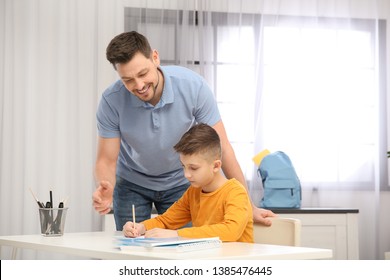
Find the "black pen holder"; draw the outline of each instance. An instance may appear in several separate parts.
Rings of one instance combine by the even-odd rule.
[[[41,230],[41,234],[44,236],[62,236],[64,232],[65,222],[66,218],[66,214],[68,209],[67,207],[63,208],[39,208],[40,222]]]

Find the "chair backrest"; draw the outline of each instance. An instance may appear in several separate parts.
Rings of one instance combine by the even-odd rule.
[[[295,246],[300,246],[301,236],[301,222],[299,219],[289,218],[276,217],[272,219],[272,226],[265,226],[258,223],[254,223],[254,242],[257,243],[278,245]]]

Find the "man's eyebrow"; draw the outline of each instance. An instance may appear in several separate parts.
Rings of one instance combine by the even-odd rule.
[[[134,78],[127,77],[123,76],[125,77],[119,77],[123,80],[130,80]]]

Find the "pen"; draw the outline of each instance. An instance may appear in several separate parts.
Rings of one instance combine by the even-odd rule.
[[[53,220],[51,214],[48,210],[41,210],[44,216],[44,219],[43,226],[45,230],[45,234],[49,234],[50,230],[51,232],[52,224]],[[49,209],[52,208],[50,201],[47,201],[43,208]]]
[[[61,233],[61,226],[62,212],[63,212],[62,210],[58,210],[56,218],[53,223],[54,225],[54,234],[58,234]],[[64,203],[62,202],[60,202],[58,206],[58,208],[64,208]]]
[[[53,205],[52,193],[51,189],[49,192],[50,198],[50,203],[51,207],[55,207]]]
[[[135,225],[136,221],[135,212],[135,207],[133,203],[132,207],[133,221],[133,227],[135,231],[136,226]]]
[[[49,214],[49,221],[50,223],[49,228],[49,232],[53,230],[51,229],[54,229],[53,225],[54,221],[54,214],[53,210],[51,210]],[[52,194],[52,190],[49,191],[50,203],[50,208],[53,209],[54,208]]]

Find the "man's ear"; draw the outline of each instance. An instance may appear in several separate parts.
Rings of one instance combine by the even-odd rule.
[[[153,62],[156,66],[160,66],[160,61],[159,54],[157,50],[153,50],[152,53],[152,58]]]

